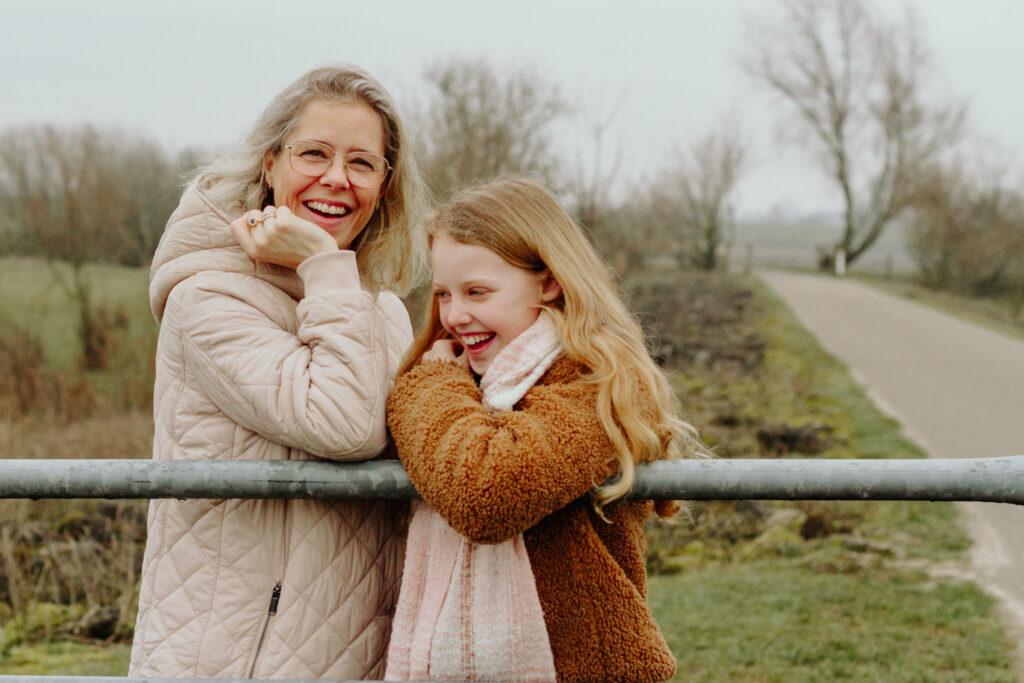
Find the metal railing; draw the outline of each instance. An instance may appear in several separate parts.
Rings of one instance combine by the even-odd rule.
[[[663,461],[639,466],[632,495],[640,498],[694,500],[735,499],[901,500],[974,501],[1024,504],[1024,455],[971,459],[893,459],[863,460],[833,459],[714,459]],[[417,494],[397,460],[344,464],[316,461],[174,461],[131,460],[0,460],[0,498],[260,498],[412,498]]]

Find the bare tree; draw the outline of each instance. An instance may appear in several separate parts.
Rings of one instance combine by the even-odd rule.
[[[626,99],[624,95],[620,95],[611,109],[603,108],[597,113],[579,112],[573,117],[572,126],[585,134],[583,143],[577,147],[571,163],[564,166],[561,187],[567,203],[576,219],[588,232],[595,246],[620,276],[626,276],[641,263],[647,245],[646,218],[643,208],[616,196],[615,190],[622,189],[622,174],[625,151],[621,140],[612,137],[612,128]]]
[[[910,226],[909,249],[917,265],[922,282],[929,287],[951,290],[975,296],[1016,294],[1018,299],[1024,287],[1024,199],[1019,192],[1005,186],[1006,173],[1001,169],[984,169],[972,172],[965,163],[952,163],[942,167],[932,168],[923,178],[914,197],[914,209]]]
[[[21,234],[23,250],[77,263],[102,259],[104,252],[112,246],[104,237],[111,225],[123,222],[126,202],[112,162],[111,140],[105,140],[100,132],[88,126],[72,131],[60,130],[49,125],[8,130],[0,139],[0,166],[3,172],[0,200]]]
[[[201,152],[193,148],[185,149],[172,158],[156,143],[143,137],[127,140],[116,162],[119,167],[126,194],[130,199],[125,220],[120,226],[119,249],[116,253],[117,263],[132,267],[147,266],[151,260],[168,218],[180,199],[185,179],[193,175],[200,162]]]
[[[434,64],[425,71],[428,89],[425,108],[419,116],[423,148],[423,169],[428,183],[435,194],[442,196],[464,185],[506,173],[528,174],[550,182],[554,177],[558,159],[552,140],[554,122],[570,111],[558,88],[531,70],[520,69],[501,72],[485,62],[454,59]]]
[[[657,250],[658,246],[654,240],[651,218],[648,205],[643,201],[636,199],[614,204],[610,203],[600,206],[598,214],[593,214],[589,225],[584,222],[584,227],[589,231],[591,238],[602,257],[611,267],[620,278],[625,278],[644,265],[647,255]]]
[[[7,130],[0,138],[0,208],[7,221],[4,229],[10,237],[7,246],[21,253],[42,256],[49,261],[55,280],[79,308],[79,333],[84,367],[93,370],[106,365],[109,337],[100,312],[96,310],[84,267],[89,261],[142,264],[148,257],[177,198],[179,181],[174,168],[153,143],[117,130],[101,130],[88,125],[64,130],[49,126],[32,126]]]
[[[735,214],[732,202],[737,183],[743,172],[746,158],[746,149],[736,120],[726,117],[719,126],[695,141],[688,149],[679,151],[675,162],[652,187],[649,196],[649,210],[655,233],[660,236],[664,248],[675,252],[684,265],[712,271],[720,266],[720,253],[734,224]]]
[[[961,105],[927,105],[923,94],[928,65],[925,51],[918,39],[914,20],[909,14],[902,25],[885,23],[870,15],[866,0],[783,0],[784,16],[780,22],[762,21],[749,26],[749,50],[742,62],[747,73],[782,99],[795,115],[785,120],[791,142],[811,148],[841,193],[844,206],[844,229],[834,248],[844,250],[847,263],[852,263],[877,240],[882,231],[911,204],[917,175],[959,140],[965,112]]]
[[[103,262],[134,266],[146,264],[179,197],[185,172],[196,164],[197,151],[187,150],[172,160],[159,145],[144,136],[115,129],[99,129],[89,125],[65,129],[44,125],[11,129],[0,135],[0,201],[7,222],[4,229],[17,237],[17,251],[72,263]]]
[[[583,149],[577,149],[573,163],[564,169],[566,176],[564,189],[570,198],[577,219],[588,228],[596,229],[604,216],[612,210],[612,187],[620,175],[625,152],[621,142],[611,138],[612,127],[620,112],[619,106],[625,101],[625,97],[617,97],[617,106],[596,116],[584,112],[579,114],[581,121],[578,127],[586,130],[588,137]]]

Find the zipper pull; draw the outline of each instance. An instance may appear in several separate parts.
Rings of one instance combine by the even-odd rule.
[[[279,599],[281,594],[282,586],[281,581],[277,580],[273,586],[271,599],[268,612],[269,615],[276,615]]]

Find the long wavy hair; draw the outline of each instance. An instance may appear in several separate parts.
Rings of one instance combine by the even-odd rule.
[[[413,148],[391,96],[377,80],[359,67],[341,64],[316,68],[304,74],[278,94],[267,106],[248,134],[233,147],[218,155],[197,172],[196,177],[209,197],[216,205],[231,209],[261,208],[273,203],[273,193],[264,174],[264,159],[267,152],[278,154],[309,103],[318,100],[365,103],[378,114],[384,131],[385,155],[391,166],[377,210],[350,247],[358,256],[360,275],[365,285],[372,290],[388,289],[402,295],[408,292],[425,271],[426,258],[420,220],[425,207],[424,186],[412,152]]]
[[[441,207],[426,227],[429,245],[442,232],[461,244],[484,246],[512,265],[536,273],[548,268],[561,287],[562,297],[545,307],[554,317],[565,356],[582,364],[587,370],[585,380],[598,385],[597,406],[599,418],[614,448],[619,464],[619,476],[595,489],[593,501],[598,513],[609,503],[627,494],[635,480],[635,463],[706,454],[694,428],[679,418],[678,401],[666,378],[648,354],[642,329],[623,301],[608,270],[577,223],[568,215],[553,195],[538,183],[522,178],[500,178],[461,191]],[[427,317],[403,363],[401,374],[412,368],[436,340],[446,338],[436,298],[432,297]],[[676,507],[658,504],[658,513],[668,517]]]

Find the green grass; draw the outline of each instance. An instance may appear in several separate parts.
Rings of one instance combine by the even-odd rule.
[[[1001,630],[991,617],[991,600],[971,584],[929,581],[912,572],[886,572],[849,575],[817,572],[792,561],[773,561],[719,568],[672,577],[658,576],[650,578],[650,603],[678,660],[677,681],[1015,681],[1007,665],[1006,646]]]
[[[72,641],[58,641],[46,643],[14,647],[8,656],[0,657],[0,674],[7,675],[90,676],[126,676],[130,657],[130,646],[122,644],[107,645]]]
[[[152,391],[154,353],[158,328],[148,305],[148,272],[144,269],[87,263],[83,271],[91,290],[92,309],[110,343],[107,370],[82,372],[81,367],[82,348],[78,332],[79,310],[77,304],[58,282],[70,282],[70,268],[65,264],[49,264],[42,259],[6,257],[0,260],[0,333],[10,324],[23,333],[24,344],[41,347],[43,380],[53,396],[58,386],[71,387],[70,394],[80,394],[72,389],[81,382],[86,382],[99,404],[115,410],[149,410]],[[75,413],[74,407],[51,399],[49,408]],[[91,404],[88,399],[81,399],[83,405]]]
[[[938,562],[964,565],[969,544],[951,503],[868,501],[797,503],[779,501],[755,503],[762,515],[787,507],[818,511],[837,525],[849,525],[850,532],[803,540],[793,533],[771,543],[743,540],[725,553],[701,553],[702,543],[668,549],[678,573],[651,576],[649,601],[679,664],[678,681],[1011,681],[1016,679],[1009,646],[989,598],[974,584],[930,577],[927,570]],[[926,454],[904,438],[897,423],[880,412],[838,361],[824,351],[775,296],[755,283],[763,313],[755,324],[768,343],[763,369],[716,385],[714,377],[679,377],[683,403],[697,410],[701,402],[726,408],[741,424],[822,422],[831,428],[831,446],[814,458],[921,458]],[[726,450],[722,457],[759,457],[752,439],[713,426]],[[867,539],[866,549],[842,539],[850,536]]]
[[[68,279],[70,270],[65,264],[50,265],[40,258],[0,258],[0,300],[3,304],[1,323],[6,319],[41,340],[48,365],[53,369],[66,370],[74,367],[79,351],[77,332],[77,309],[73,301],[58,284],[58,277]],[[130,323],[125,337],[131,341],[153,336],[156,325],[148,305],[148,273],[144,269],[95,264],[87,264],[84,271],[93,289],[94,306],[113,310],[122,309]]]

